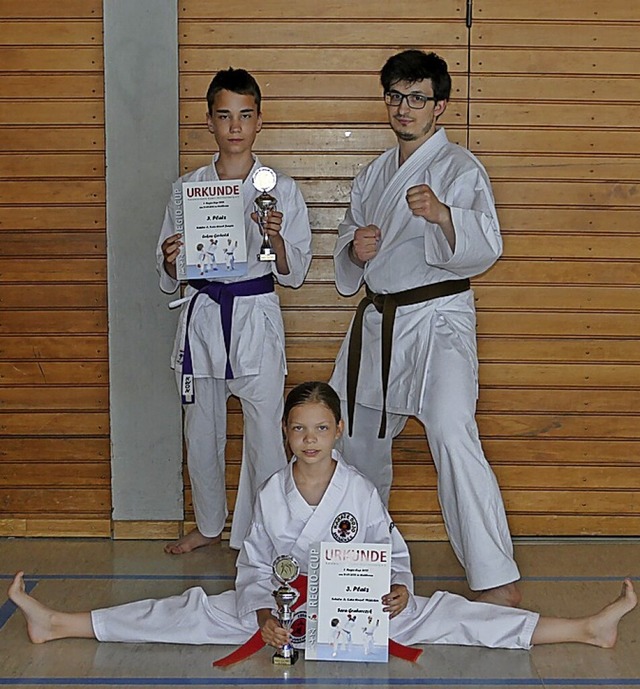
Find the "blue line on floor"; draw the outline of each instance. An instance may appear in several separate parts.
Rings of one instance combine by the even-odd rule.
[[[25,574],[25,581],[32,580],[112,580],[187,581],[235,581],[235,575],[207,575],[203,574],[181,575],[165,574],[167,575],[145,574],[35,574]],[[640,580],[640,574],[604,576],[525,576],[519,581],[526,582],[605,582],[612,581],[617,582],[621,581],[626,577],[636,580]],[[466,582],[466,578],[462,576],[438,576],[416,575],[413,580],[421,582]],[[0,579],[13,579],[14,574],[0,574]]]
[[[0,608],[0,631],[13,614],[17,609],[17,608],[13,602],[8,599]],[[26,581],[25,584],[25,589],[27,593],[31,593],[37,584],[37,581]]]
[[[274,677],[232,678],[224,677],[190,678],[179,677],[171,678],[155,678],[63,677],[58,678],[40,677],[42,678],[0,678],[0,686],[15,686],[43,685],[52,686],[88,686],[97,685],[120,686],[173,686],[177,685],[200,686],[293,686],[297,685],[316,686],[426,686],[454,687],[461,686],[539,686],[554,686],[617,687],[640,686],[640,679],[624,678],[581,679],[575,678],[492,678],[478,679],[424,678],[407,679],[399,678],[346,678]]]

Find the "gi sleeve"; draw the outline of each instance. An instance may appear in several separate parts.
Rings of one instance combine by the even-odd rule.
[[[285,198],[281,200],[283,212],[283,224],[281,235],[285,245],[289,273],[285,275],[278,273],[273,261],[272,270],[279,284],[296,288],[302,284],[308,271],[312,256],[311,241],[311,233],[306,205],[303,196],[295,183],[291,180],[291,185],[286,194]]]
[[[492,266],[502,253],[502,240],[492,192],[488,177],[482,166],[465,172],[450,185],[440,200],[450,208],[455,234],[455,248],[453,252],[441,231],[426,231],[425,236],[425,251],[427,263],[447,270],[463,278],[478,275]]]
[[[156,250],[156,263],[157,271],[160,277],[160,289],[164,292],[170,294],[176,291],[180,283],[179,281],[172,278],[166,271],[164,267],[164,258],[162,250],[162,244],[166,238],[175,233],[175,227],[174,216],[175,208],[172,197],[166,208],[163,222]]]
[[[275,608],[275,603],[272,594],[274,587],[272,580],[272,564],[275,557],[270,537],[264,527],[264,515],[261,502],[259,498],[256,503],[252,522],[237,559],[236,591],[237,595],[238,615],[243,616],[263,608]]]
[[[334,263],[336,287],[341,294],[348,296],[355,294],[360,288],[363,282],[364,270],[352,262],[349,256],[349,248],[357,228],[366,226],[361,202],[362,196],[362,173],[354,179],[351,191],[351,200],[350,205],[346,212],[344,220],[338,227],[338,237],[334,251]]]

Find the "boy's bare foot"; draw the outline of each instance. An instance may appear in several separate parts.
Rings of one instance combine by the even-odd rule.
[[[482,591],[475,601],[511,607],[516,607],[521,603],[522,596],[515,582],[513,582],[502,586]]]
[[[624,579],[620,596],[598,613],[587,619],[587,637],[584,642],[604,648],[610,648],[614,646],[617,640],[618,624],[623,617],[637,606],[637,597],[631,579]]]
[[[207,537],[201,534],[201,532],[196,528],[190,532],[174,542],[167,544],[164,548],[164,552],[170,554],[183,554],[188,553],[198,548],[210,545],[221,543],[221,535],[214,537]]]
[[[8,595],[10,599],[22,612],[27,622],[28,633],[30,640],[34,643],[39,644],[59,637],[55,634],[55,612],[48,608],[32,597],[26,592],[23,578],[24,574],[21,570],[15,576],[8,590]]]

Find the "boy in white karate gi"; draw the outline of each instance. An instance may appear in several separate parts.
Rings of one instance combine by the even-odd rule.
[[[243,644],[260,628],[263,642],[280,648],[290,637],[274,615],[272,563],[279,556],[285,554],[295,557],[306,575],[311,544],[320,541],[391,544],[391,591],[381,599],[390,618],[390,637],[401,644],[455,644],[507,648],[528,648],[533,644],[573,641],[606,647],[615,645],[619,620],[638,603],[631,581],[625,580],[621,596],[594,616],[576,619],[547,618],[526,610],[480,602],[472,602],[452,593],[436,592],[429,598],[414,595],[409,552],[372,483],[332,450],[343,429],[339,397],[326,383],[310,382],[298,386],[288,395],[284,410],[284,428],[293,456],[292,463],[269,478],[258,492],[253,521],[237,560],[236,589],[209,596],[198,586],[178,596],[157,600],[150,599],[85,613],[57,612],[43,605],[25,592],[22,571],[17,574],[9,588],[9,598],[25,613],[30,639],[35,643],[70,637],[96,638],[103,641],[203,644]],[[340,528],[346,518],[352,529]],[[371,642],[375,628],[370,620]]]
[[[241,401],[244,423],[243,456],[230,540],[231,547],[239,549],[248,528],[257,487],[270,475],[287,464],[279,428],[286,368],[283,325],[278,298],[274,291],[274,280],[283,286],[300,287],[311,261],[311,236],[306,205],[293,179],[279,172],[273,194],[280,210],[269,212],[265,226],[277,260],[263,263],[257,259],[262,240],[253,203],[258,194],[250,179],[261,164],[251,149],[262,124],[260,88],[254,78],[244,70],[231,68],[217,73],[207,91],[207,125],[219,148],[211,163],[180,178],[185,181],[242,179],[248,266],[247,275],[210,280],[206,289],[219,291],[198,294],[195,304],[186,303],[180,318],[171,361],[181,391],[188,381],[195,387],[195,400],[183,395],[185,443],[197,528],[164,549],[177,555],[219,541],[227,516],[225,480],[225,459],[227,400],[231,394]],[[175,229],[173,197],[167,208],[157,248],[157,262],[161,289],[169,294],[177,289],[176,262],[181,243]],[[232,269],[234,245],[223,247],[227,268]],[[185,294],[194,298],[201,286],[188,284]],[[225,302],[228,306],[232,298],[231,317],[225,321]],[[185,347],[185,335],[188,330],[189,348]]]
[[[438,476],[438,495],[452,548],[465,569],[470,588],[481,592],[479,600],[517,606],[521,598],[516,583],[519,577],[499,486],[482,450],[475,418],[478,383],[474,300],[468,279],[485,271],[501,256],[502,244],[490,182],[482,165],[469,151],[449,142],[444,129],[437,127],[437,120],[446,110],[452,85],[445,61],[432,53],[409,49],[390,58],[380,73],[389,122],[399,144],[373,161],[353,181],[350,206],[340,227],[334,254],[336,286],[340,294],[354,295],[365,282],[366,298],[362,300],[341,349],[330,381],[343,400],[348,424],[343,441],[343,453],[376,485],[386,505],[392,482],[392,441],[402,430],[409,416],[415,416],[424,426]]]

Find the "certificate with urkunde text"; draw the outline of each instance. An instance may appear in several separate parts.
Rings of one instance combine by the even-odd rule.
[[[221,181],[177,182],[173,185],[174,220],[176,231],[182,235],[183,244],[176,262],[178,280],[215,280],[228,277],[245,275],[248,269],[244,211],[241,180],[225,180]]]
[[[323,542],[311,547],[308,576],[307,623],[305,658],[313,660],[336,660],[358,662],[388,662],[389,614],[383,611],[382,596],[390,592],[391,546],[365,543],[349,544]]]

